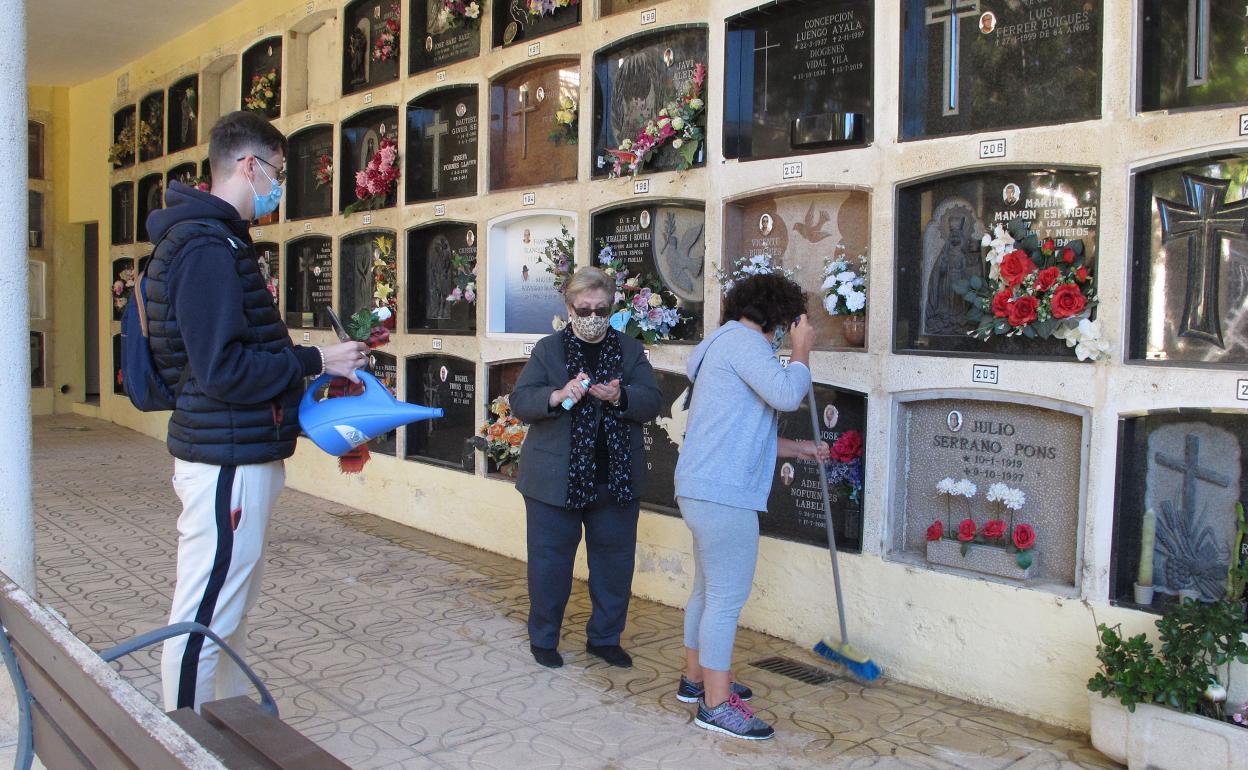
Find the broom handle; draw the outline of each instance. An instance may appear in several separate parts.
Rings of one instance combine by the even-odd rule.
[[[826,469],[823,461],[818,458],[818,446],[821,441],[813,379],[807,397],[816,451],[815,463],[818,469],[825,523],[833,570],[836,601],[842,644],[848,645],[846,623],[839,567],[839,563],[832,516],[828,494],[828,486]]]

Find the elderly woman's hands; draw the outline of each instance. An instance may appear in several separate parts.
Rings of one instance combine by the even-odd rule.
[[[582,399],[589,390],[582,385],[582,382],[589,379],[588,375],[582,372],[574,378],[568,381],[563,388],[553,391],[549,399],[549,406],[553,408],[559,405],[566,399],[570,399],[574,405]]]
[[[607,402],[614,402],[619,399],[621,390],[619,379],[615,379],[607,383],[600,383],[592,385],[589,391],[590,395]]]

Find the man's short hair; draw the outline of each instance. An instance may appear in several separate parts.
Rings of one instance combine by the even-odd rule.
[[[284,156],[288,150],[287,138],[266,119],[255,113],[244,111],[235,111],[222,117],[210,131],[209,158],[214,178],[223,180],[229,175],[229,171],[238,158],[253,154],[269,154],[280,149]]]

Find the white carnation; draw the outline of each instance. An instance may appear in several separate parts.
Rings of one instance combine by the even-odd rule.
[[[857,277],[855,273],[847,270],[843,271],[836,276],[838,281],[845,282],[851,282]]]
[[[838,315],[837,302],[837,296],[835,294],[831,295],[825,296],[823,303],[825,311],[830,315]]]
[[[866,296],[865,292],[859,291],[853,291],[846,296],[846,306],[850,312],[857,312],[863,309],[866,303]]]
[[[937,485],[938,492],[945,494],[953,494],[956,484],[952,478],[946,477],[938,482]]]
[[[837,287],[836,292],[843,297],[848,297],[853,291],[853,287],[849,284],[845,283],[842,283]]]
[[[1002,483],[999,482],[991,484],[986,494],[986,499],[991,502],[997,502],[1003,500],[1010,490],[1008,486]]]

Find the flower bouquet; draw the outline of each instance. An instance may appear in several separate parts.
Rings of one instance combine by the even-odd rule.
[[[677,307],[677,298],[663,287],[654,276],[630,276],[622,260],[610,246],[605,246],[599,251],[598,260],[603,270],[615,279],[616,287],[610,322],[612,328],[626,335],[643,340],[647,345],[670,339],[673,329],[684,320]]]
[[[384,320],[390,330],[395,327],[394,313],[397,309],[397,296],[395,292],[397,265],[397,258],[394,238],[382,235],[374,239],[373,256],[374,300],[376,308],[386,308],[388,312]]]
[[[853,265],[843,255],[843,247],[838,246],[836,257],[824,259],[824,280],[821,286],[824,310],[831,316],[861,316],[865,313],[866,299],[865,283],[866,279],[866,257],[862,254]]]
[[[275,68],[266,73],[253,75],[250,89],[244,100],[244,109],[253,112],[268,112],[279,89],[279,74]]]
[[[112,288],[114,307],[118,314],[123,311],[133,293],[135,282],[135,272],[134,268],[125,268],[118,273],[117,277],[114,281]]]
[[[319,188],[331,185],[333,181],[333,159],[331,155],[327,154],[322,154],[318,159],[318,167],[315,173],[314,182],[316,188]]]
[[[401,9],[399,3],[391,3],[389,8],[384,14],[379,32],[372,45],[372,60],[379,62],[385,62],[397,58],[399,53]]]
[[[473,448],[482,452],[497,465],[498,471],[510,477],[515,478],[522,444],[530,427],[512,415],[508,396],[504,395],[491,400],[489,410],[495,419],[483,423],[477,435],[470,439],[470,443]]]
[[[678,151],[677,170],[683,171],[691,167],[705,138],[705,103],[701,97],[706,75],[705,64],[695,64],[694,76],[683,93],[660,110],[657,116],[646,123],[635,139],[624,139],[617,149],[607,151],[615,160],[610,176],[617,177],[626,172],[635,176],[659,149],[668,144]]]
[[[357,200],[346,207],[343,212],[343,216],[349,216],[361,210],[379,208],[385,205],[389,195],[397,188],[397,183],[400,173],[397,142],[389,137],[383,137],[377,150],[369,161],[365,169],[357,172],[355,180]]]
[[[549,136],[551,142],[557,145],[564,144],[575,145],[578,141],[578,104],[572,97],[565,96],[560,98],[560,104],[554,115],[555,130]]]
[[[725,296],[737,282],[755,275],[778,273],[791,280],[796,280],[796,272],[791,269],[778,265],[769,254],[764,253],[740,258],[734,263],[732,272],[726,272],[717,268],[717,276],[721,286],[721,291]]]
[[[462,28],[475,29],[480,25],[481,6],[477,0],[442,0],[442,7],[439,11],[439,22],[449,28]]]
[[[571,277],[575,269],[575,238],[568,229],[566,223],[561,223],[561,234],[549,239],[537,260],[553,278],[555,289],[562,295],[567,282]]]
[[[851,502],[859,502],[863,486],[863,466],[864,444],[862,432],[855,430],[847,430],[832,443],[830,459],[825,466],[828,483],[830,487],[843,489]]]
[[[390,340],[389,332],[394,323],[393,313],[389,307],[382,305],[374,308],[364,308],[350,316],[345,326],[348,336],[353,340],[367,344],[370,349],[377,349],[387,344]],[[363,443],[339,457],[339,468],[341,473],[348,474],[360,473],[371,457],[367,442]],[[344,377],[335,377],[329,381],[326,392],[326,398],[332,398],[358,395],[364,391],[364,383],[354,383]]]
[[[476,260],[457,252],[452,257],[452,267],[455,272],[456,286],[446,299],[451,303],[463,301],[473,305],[477,297],[476,292]]]
[[[559,9],[579,5],[580,0],[527,0],[528,13],[532,16],[551,16]]]
[[[211,177],[204,175],[189,177],[183,181],[186,185],[202,192],[210,192],[211,188]]]
[[[1036,532],[1029,524],[1014,524],[1014,512],[1025,506],[1026,498],[1024,492],[1001,483],[992,483],[985,496],[989,502],[995,502],[1008,511],[1009,523],[999,517],[990,518],[980,528],[971,514],[971,500],[977,492],[976,485],[966,479],[958,481],[946,477],[937,484],[938,492],[947,496],[946,521],[935,520],[926,531],[928,560],[947,566],[963,567],[999,576],[1020,579],[1027,578],[1035,557]],[[967,516],[953,529],[948,499],[960,496],[967,497]],[[960,558],[952,558],[955,548]]]
[[[138,142],[142,154],[148,157],[154,157],[160,155],[163,149],[162,142],[161,117],[157,115],[152,115],[153,120],[139,120],[138,125]]]
[[[132,111],[126,118],[122,127],[116,136],[115,141],[109,148],[108,160],[115,168],[127,165],[134,160],[136,136],[136,118]]]

